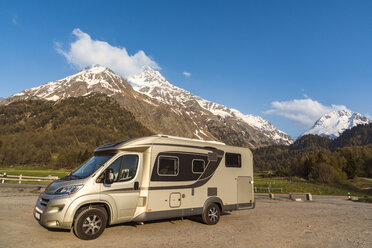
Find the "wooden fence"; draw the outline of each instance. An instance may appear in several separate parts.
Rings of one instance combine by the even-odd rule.
[[[59,179],[59,177],[58,176],[54,176],[48,175],[47,177],[43,177],[25,176],[21,175],[23,174],[17,175],[8,175],[5,173],[1,175],[0,174],[0,179],[2,184],[6,182],[4,181],[18,181],[19,185],[20,184],[23,182],[48,182],[53,181]]]
[[[255,192],[260,191],[267,191],[268,193],[273,192],[275,191],[283,193],[281,192],[283,192],[283,188],[279,188],[265,187],[259,187],[255,186],[254,188]]]

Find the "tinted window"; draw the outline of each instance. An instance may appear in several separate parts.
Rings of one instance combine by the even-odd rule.
[[[113,169],[114,173],[114,181],[115,183],[118,179],[120,169],[121,165],[122,157],[120,157],[114,161],[108,168],[109,168]]]
[[[123,158],[123,164],[121,172],[121,176],[119,181],[127,181],[133,179],[136,174],[138,163],[138,156],[136,155],[125,155]]]
[[[241,154],[230,153],[226,153],[225,157],[225,161],[226,167],[241,167]]]
[[[162,176],[174,176],[178,175],[179,166],[178,159],[177,157],[172,157],[160,156],[158,159],[158,175]]]
[[[201,174],[200,172],[194,173],[193,170],[193,160],[199,160],[204,161],[204,167],[207,168],[208,164],[208,155],[206,154],[174,152],[163,152],[159,153],[154,161],[153,169],[151,173],[151,181],[175,182],[178,181],[194,181],[198,179]],[[195,171],[202,171],[201,165],[199,166],[200,170],[196,167]],[[212,165],[217,163],[211,162]],[[164,164],[169,163],[168,166]],[[199,163],[197,166],[200,165],[200,161]],[[176,166],[173,164],[176,163]],[[161,163],[161,165],[158,164]]]
[[[192,162],[192,172],[196,174],[200,174],[204,172],[205,168],[205,164],[204,160],[194,159]]]

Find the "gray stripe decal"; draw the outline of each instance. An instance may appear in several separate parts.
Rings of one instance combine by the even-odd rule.
[[[131,188],[127,188],[115,189],[105,190],[101,192],[115,192],[117,193],[121,192],[125,192],[127,193],[131,191],[135,192],[139,192],[139,190],[134,190],[134,189],[132,186]]]
[[[211,151],[217,154],[217,161],[209,161],[208,165],[205,171],[204,172],[195,183],[189,185],[167,186],[140,187],[140,190],[163,190],[180,189],[197,188],[202,186],[208,182],[211,178],[218,167],[219,166],[225,152],[214,147],[191,146],[191,145],[172,144],[156,143],[148,143],[143,145],[153,145],[172,146],[183,147],[201,149]],[[133,189],[134,188],[130,188],[128,189],[122,189],[108,190],[104,192],[116,191],[119,191]]]
[[[222,152],[222,156],[218,156],[218,157],[217,161],[209,161],[208,165],[205,171],[204,172],[195,183],[188,185],[168,186],[157,186],[149,187],[146,189],[153,190],[161,190],[178,189],[182,189],[195,188],[200,187],[207,183],[212,177],[214,173],[220,164],[224,152],[220,150],[215,150],[217,151],[221,154]]]
[[[139,215],[131,220],[135,222],[156,220],[187,216],[200,215],[203,213],[203,207],[199,207],[197,208],[177,209],[173,210],[169,210],[150,212],[145,212]],[[229,211],[240,210],[241,204],[232,204],[228,205],[222,206],[223,210],[221,211]],[[247,207],[252,207],[253,203],[245,203],[244,206]]]

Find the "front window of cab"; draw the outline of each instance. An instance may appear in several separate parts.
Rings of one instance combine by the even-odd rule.
[[[82,179],[90,176],[102,166],[111,158],[112,158],[114,154],[108,154],[110,155],[95,156],[90,159],[84,164],[79,168],[70,174],[70,178],[71,177],[78,179]]]

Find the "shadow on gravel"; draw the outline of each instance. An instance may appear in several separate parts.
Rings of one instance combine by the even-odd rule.
[[[71,231],[68,229],[61,229],[53,228],[49,228],[43,227],[46,229],[51,232],[64,232],[68,233]]]
[[[137,228],[137,226],[146,225],[148,225],[160,223],[165,223],[167,222],[172,224],[176,224],[175,221],[181,221],[184,219],[190,220],[190,221],[202,224],[204,224],[204,223],[201,216],[188,216],[181,218],[181,217],[166,219],[157,220],[142,222],[144,223],[138,222],[130,222],[117,224],[111,225],[108,227],[107,228],[119,226],[126,226],[130,227]],[[231,215],[231,213],[223,212],[222,211],[221,216]]]
[[[125,226],[135,228],[138,226],[144,225],[148,225],[160,223],[165,223],[167,222],[173,224],[178,224],[174,221],[181,221],[185,219],[204,225],[204,223],[201,216],[186,216],[188,217],[180,218],[182,217],[174,218],[157,220],[142,222],[144,223],[138,222],[131,222],[116,224],[105,227],[108,228],[121,226]],[[68,233],[72,230],[67,229],[49,228],[44,226],[39,223],[39,225],[51,232],[64,232]],[[221,216],[227,216],[232,214],[227,212],[223,212],[222,211]]]

